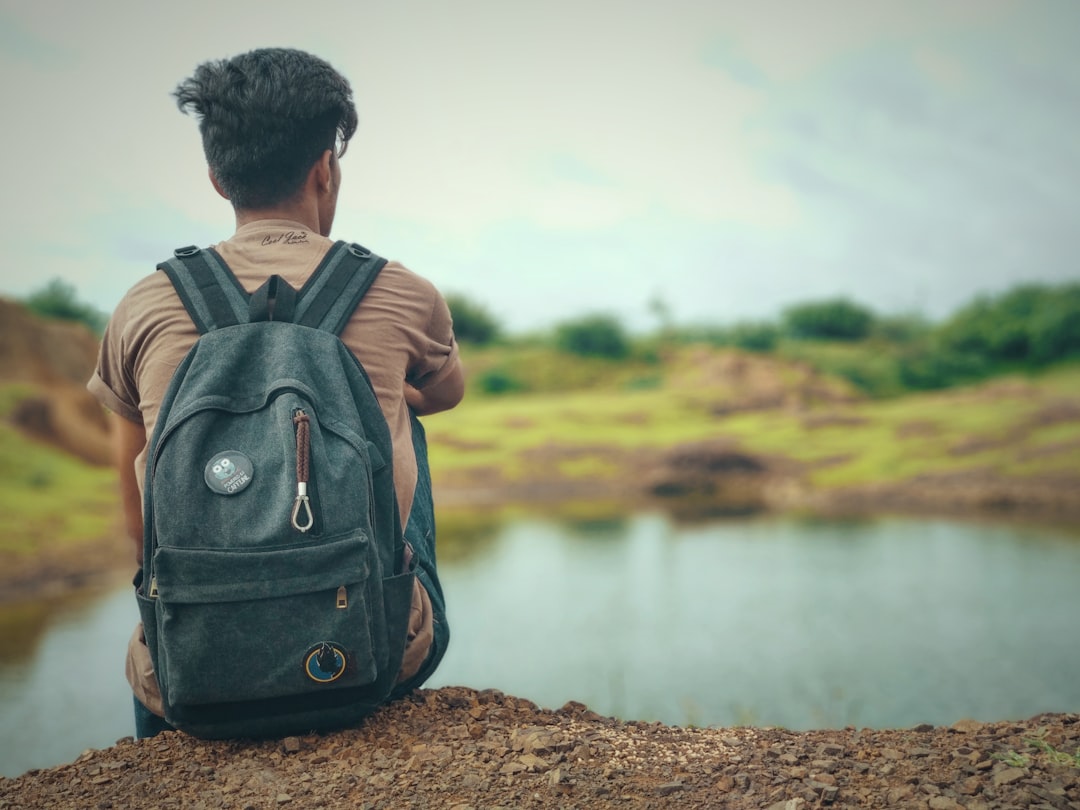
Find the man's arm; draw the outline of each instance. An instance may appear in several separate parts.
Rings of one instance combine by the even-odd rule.
[[[406,382],[404,386],[404,396],[407,403],[419,417],[451,409],[460,402],[464,395],[465,384],[462,366],[458,362],[448,374],[440,379],[435,384],[417,388]]]
[[[145,446],[146,440],[145,427],[140,423],[133,422],[114,413],[112,417],[115,440],[115,457],[119,475],[120,490],[126,530],[136,549],[136,560],[141,566],[143,553],[143,527],[142,500],[139,490],[135,470],[135,459]]]

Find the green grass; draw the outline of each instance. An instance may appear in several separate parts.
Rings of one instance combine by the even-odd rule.
[[[1012,749],[1006,752],[993,754],[992,757],[1003,762],[1011,767],[1022,768],[1028,768],[1037,760],[1044,765],[1075,768],[1080,769],[1080,746],[1072,753],[1058,749],[1044,738],[1046,731],[1044,727],[1035,736],[1024,740],[1028,750],[1024,752],[1018,752]]]
[[[472,398],[482,397],[493,375],[497,375],[500,380],[512,382],[514,392],[561,392],[587,390],[608,390],[654,388],[661,382],[657,358],[640,354],[623,360],[568,355],[542,343],[517,344],[481,348],[469,347],[465,350],[472,384],[470,394]]]
[[[63,453],[28,439],[7,424],[0,424],[0,478],[5,484],[0,490],[0,552],[22,555],[34,553],[46,547],[64,547],[102,539],[115,529],[119,508],[115,473],[110,469],[89,466]]]
[[[798,463],[811,486],[826,488],[895,482],[922,475],[984,469],[1005,477],[1080,474],[1080,365],[1062,366],[1042,374],[1009,377],[967,388],[795,410],[783,408],[727,413],[732,384],[705,364],[699,348],[670,358],[662,367],[635,362],[603,366],[606,382],[584,390],[470,397],[458,408],[426,420],[436,481],[452,482],[457,474],[481,481],[613,480],[626,473],[627,460],[636,451],[659,453],[682,444],[721,442],[764,457],[782,457]],[[98,540],[115,532],[120,513],[113,470],[93,467],[26,437],[0,421],[0,553],[23,555],[45,548]],[[28,386],[0,386],[0,417],[8,415]],[[601,367],[590,360],[579,366],[563,356],[557,361],[571,379]],[[635,386],[627,383],[642,374],[663,372],[663,385]],[[519,350],[514,363],[540,359],[529,350]],[[462,536],[478,530],[462,518]]]
[[[716,430],[716,420],[697,404],[665,390],[635,390],[620,393],[605,391],[526,395],[468,401],[457,409],[431,418],[428,423],[432,468],[480,468],[493,466],[512,471],[523,454],[549,446],[619,450],[631,450],[642,447],[658,448],[698,439]]]
[[[26,383],[7,383],[0,386],[0,419],[7,419],[21,400],[33,395],[37,392],[36,386]]]
[[[849,380],[866,393],[876,397],[893,397],[907,393],[907,388],[903,381],[896,347],[884,341],[870,340],[854,342],[838,341],[784,340],[777,345],[776,356],[786,359],[805,362],[823,371]]]
[[[1037,737],[1024,740],[1029,748],[1035,749],[1048,762],[1055,765],[1069,766],[1080,769],[1080,746],[1072,754],[1058,749],[1041,737]]]
[[[1080,474],[1080,419],[1069,418],[1041,425],[1037,415],[1067,399],[1076,408],[1080,390],[1080,366],[1072,365],[1040,375],[998,379],[972,387],[820,407],[801,413],[780,408],[715,415],[729,390],[684,376],[681,383],[647,390],[593,390],[478,398],[428,421],[433,467],[440,478],[452,479],[455,470],[494,470],[511,481],[529,473],[529,459],[546,450],[592,449],[592,459],[579,453],[558,468],[565,477],[606,477],[618,471],[604,455],[617,459],[625,451],[668,448],[685,443],[726,440],[751,453],[791,459],[802,464],[809,483],[822,488],[896,482],[917,476],[979,469],[1014,478],[1051,473]]]

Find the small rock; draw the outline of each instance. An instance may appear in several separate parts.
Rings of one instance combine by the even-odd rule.
[[[484,780],[479,774],[473,773],[466,773],[462,778],[462,786],[468,789],[473,790],[479,789],[483,784]]]
[[[903,785],[889,790],[886,798],[889,805],[896,805],[911,797],[915,791],[912,785]]]
[[[547,771],[551,766],[546,760],[534,754],[527,753],[519,757],[518,761],[525,765],[528,770],[539,772]]]
[[[807,786],[813,791],[816,796],[821,796],[822,803],[829,806],[836,800],[837,790],[836,785],[831,785],[811,779],[807,782]]]
[[[981,787],[981,779],[977,776],[972,776],[960,782],[956,789],[960,794],[965,795],[972,796],[978,793]]]
[[[1014,783],[1027,776],[1027,771],[1017,768],[1006,768],[997,772],[993,776],[993,782],[995,786],[1001,786]]]
[[[656,790],[662,796],[667,796],[680,791],[684,789],[685,785],[680,782],[672,782],[659,785]]]
[[[957,761],[964,762],[972,766],[976,765],[982,758],[982,754],[976,750],[966,746],[961,746],[953,751],[951,754],[952,759]]]
[[[923,724],[916,725],[913,729],[914,732],[923,733],[930,732],[934,730],[934,725],[926,723],[921,723]]]
[[[883,748],[880,753],[883,758],[896,761],[905,759],[904,753],[898,750],[890,748]]]
[[[298,753],[301,749],[301,742],[299,738],[294,736],[285,737],[282,742],[282,749],[287,754],[293,754]]]
[[[779,801],[768,807],[767,810],[802,810],[806,804],[805,800],[801,798],[794,798],[792,799]]]
[[[283,793],[277,795],[275,800],[277,805],[283,805],[292,802],[293,800],[291,795]]]
[[[944,796],[934,796],[929,801],[929,806],[930,810],[963,810],[963,806],[950,797]]]
[[[975,733],[981,731],[984,724],[971,719],[961,719],[952,725],[949,730],[953,732],[962,733]]]

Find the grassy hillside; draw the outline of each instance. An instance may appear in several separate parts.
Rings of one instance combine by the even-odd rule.
[[[1006,481],[1057,479],[1080,481],[1080,366],[1074,364],[1032,376],[1009,376],[970,387],[883,400],[861,398],[849,384],[817,373],[809,366],[724,350],[689,347],[663,357],[614,364],[596,360],[582,361],[532,349],[467,357],[472,385],[483,371],[502,366],[532,380],[547,379],[556,391],[486,397],[474,391],[458,409],[426,419],[436,486],[444,492],[488,490],[494,502],[510,488],[527,495],[531,488],[554,488],[558,498],[572,499],[583,486],[612,481],[627,498],[635,498],[650,467],[674,447],[728,445],[771,462],[781,458],[805,486],[824,491],[860,485],[890,485],[926,476],[974,471]],[[127,554],[127,542],[119,538],[115,474],[109,468],[93,467],[24,436],[3,420],[26,387],[0,386],[0,471],[5,485],[0,494],[0,561],[74,549],[99,549],[103,540]]]
[[[5,482],[0,494],[0,556],[12,565],[17,557],[39,554],[43,551],[58,552],[98,542],[116,532],[117,516],[116,475],[111,469],[92,466],[56,449],[28,439],[7,424],[0,424],[0,478]]]
[[[585,481],[633,479],[626,466],[679,445],[723,443],[763,458],[789,460],[805,484],[822,490],[860,485],[888,485],[921,477],[973,471],[1002,480],[1020,481],[1037,477],[1080,478],[1080,365],[1067,365],[1033,375],[1003,377],[973,386],[882,400],[860,397],[852,385],[817,373],[803,364],[698,347],[677,352],[653,368],[651,385],[639,385],[644,368],[615,364],[597,373],[607,383],[590,388],[499,397],[474,396],[457,410],[427,420],[436,482],[451,489],[465,481],[537,486],[552,476]],[[505,366],[535,378],[535,366],[513,363]],[[572,369],[576,361],[563,358]]]

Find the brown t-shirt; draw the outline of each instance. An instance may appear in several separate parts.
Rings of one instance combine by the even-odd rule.
[[[434,285],[392,261],[382,269],[340,336],[366,369],[390,429],[393,448],[394,481],[403,526],[407,520],[415,492],[417,471],[404,388],[406,382],[419,389],[442,382],[460,363],[448,307]],[[174,372],[199,335],[166,274],[157,271],[135,284],[117,306],[104,333],[98,365],[87,387],[105,407],[143,426],[150,440],[166,390]],[[249,294],[275,273],[299,290],[334,243],[297,223],[283,220],[261,220],[240,227],[231,239],[214,246]],[[417,579],[407,647],[399,679],[411,678],[425,659],[433,637],[430,599]],[[161,714],[161,702],[141,627],[137,627],[128,649],[127,674],[137,697],[154,712]],[[144,485],[146,446],[134,461],[140,493]]]
[[[412,444],[409,414],[403,391],[406,381],[418,389],[439,382],[456,369],[459,359],[448,306],[432,284],[396,262],[389,262],[382,270],[340,336],[366,369],[390,429],[394,453],[394,479],[403,526],[407,520],[415,491],[417,469]],[[97,368],[87,387],[109,409],[144,426],[148,439],[152,434],[165,391],[173,373],[199,336],[166,274],[156,272],[138,282],[118,304],[106,329]],[[242,226],[231,239],[214,246],[247,291],[254,292],[270,274],[277,274],[297,289],[308,279],[333,242],[296,223],[282,220],[262,220]],[[142,491],[146,447],[136,460],[136,476]]]

